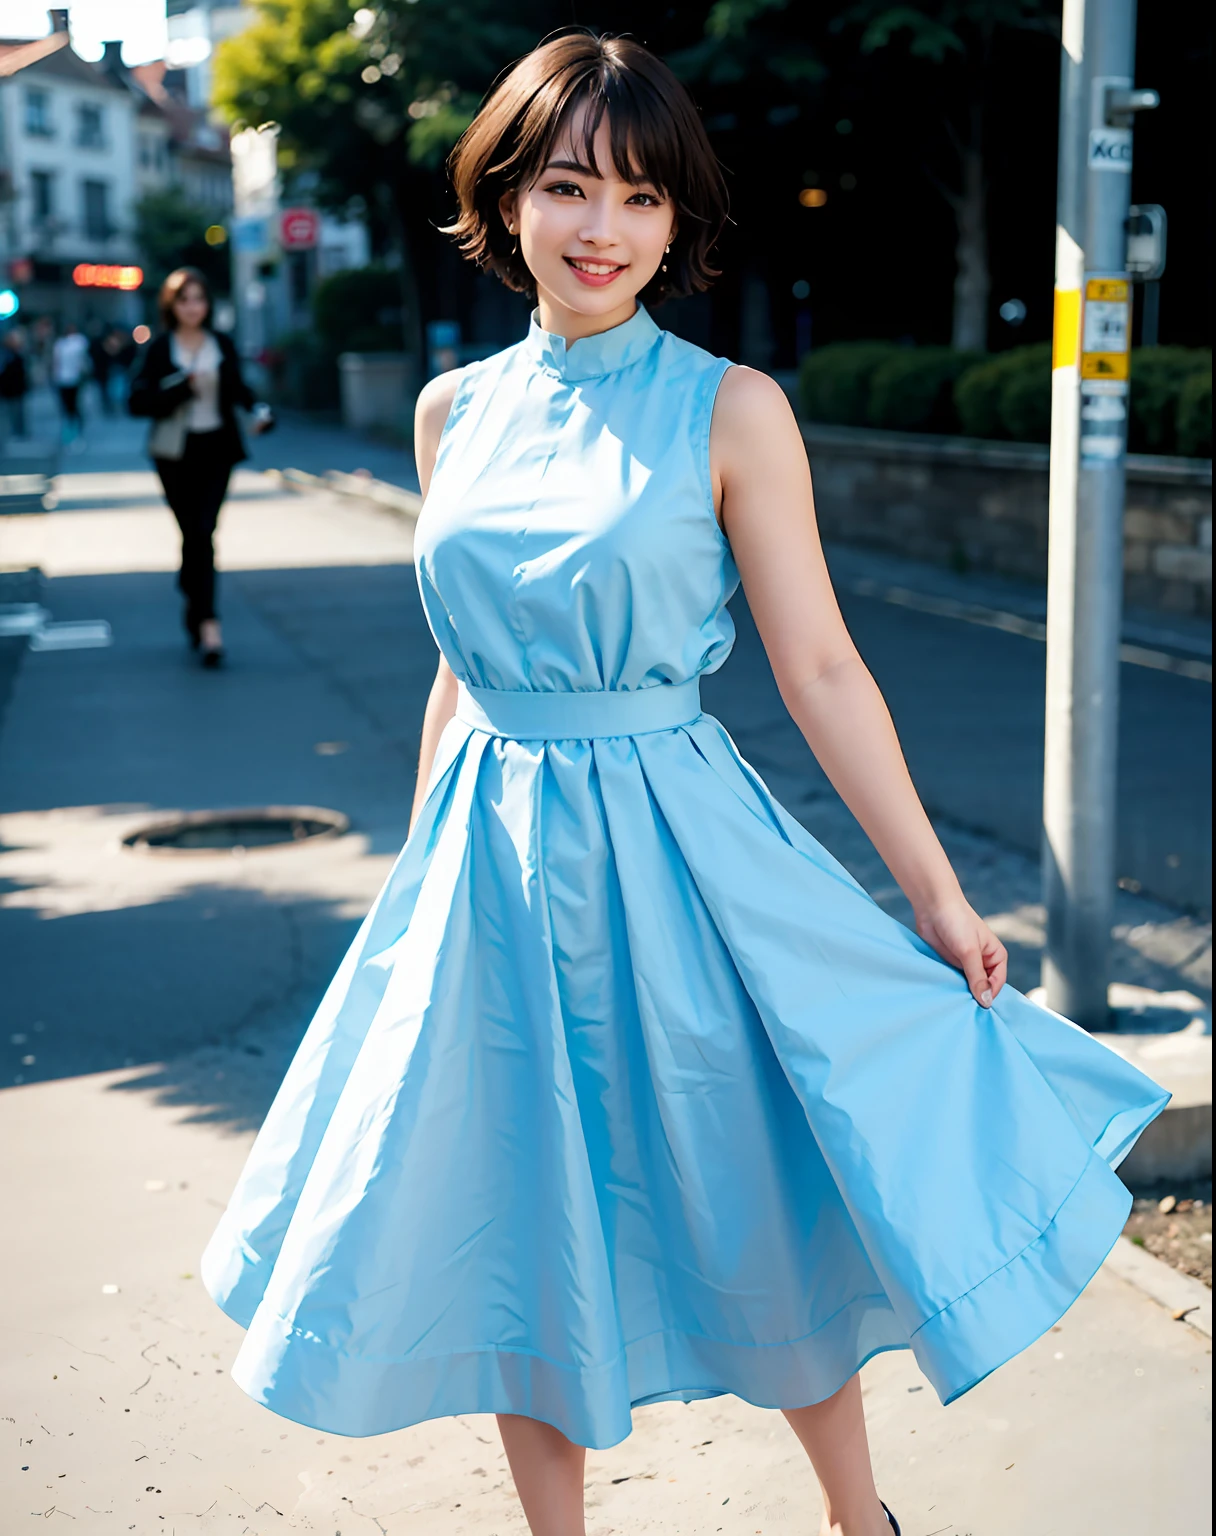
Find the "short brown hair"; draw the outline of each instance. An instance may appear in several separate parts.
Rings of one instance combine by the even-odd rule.
[[[708,257],[727,217],[728,197],[722,172],[690,94],[669,68],[647,49],[629,38],[595,34],[579,28],[556,36],[520,59],[499,79],[452,153],[449,163],[460,214],[444,231],[455,236],[464,254],[516,291],[535,295],[534,279],[502,223],[499,199],[538,177],[572,115],[586,103],[582,150],[588,166],[595,167],[593,140],[607,111],[613,165],[623,180],[648,180],[677,206],[678,221],[666,272],[659,271],[639,296],[649,303],[705,290],[719,273]]]
[[[158,313],[163,327],[168,331],[175,330],[177,321],[174,312],[174,305],[186,286],[191,283],[197,284],[201,289],[207,304],[207,314],[203,323],[209,325],[212,317],[213,300],[209,282],[201,271],[193,267],[181,267],[170,273],[161,286],[157,300]]]

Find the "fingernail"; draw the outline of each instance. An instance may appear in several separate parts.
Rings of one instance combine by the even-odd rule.
[[[980,1000],[982,1005],[986,1007],[991,1005],[992,999],[992,994],[991,990],[985,990],[981,995]]]

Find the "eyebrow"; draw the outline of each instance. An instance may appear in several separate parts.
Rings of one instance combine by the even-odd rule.
[[[603,179],[598,170],[580,161],[563,159],[549,161],[540,174],[545,175],[555,171],[570,171],[597,179]],[[635,180],[628,180],[627,184],[637,187],[648,186],[658,190],[658,184],[650,177],[643,174]]]

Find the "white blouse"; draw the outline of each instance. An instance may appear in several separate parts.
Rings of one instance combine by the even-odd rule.
[[[219,401],[219,374],[222,356],[218,341],[211,332],[204,332],[203,340],[196,352],[187,351],[181,344],[176,333],[172,335],[170,343],[172,359],[176,366],[193,376],[195,393],[189,403],[186,423],[188,432],[203,433],[218,430],[222,425]]]

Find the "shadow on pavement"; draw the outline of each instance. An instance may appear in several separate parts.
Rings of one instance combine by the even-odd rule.
[[[4,951],[21,957],[6,986],[5,1081],[31,1083],[127,1068],[140,1069],[113,1090],[151,1093],[157,1103],[189,1110],[184,1118],[251,1130],[259,1124],[288,1063],[360,921],[345,901],[226,885],[217,880],[140,905],[59,916],[48,922],[35,910],[8,907],[1,913]]]

